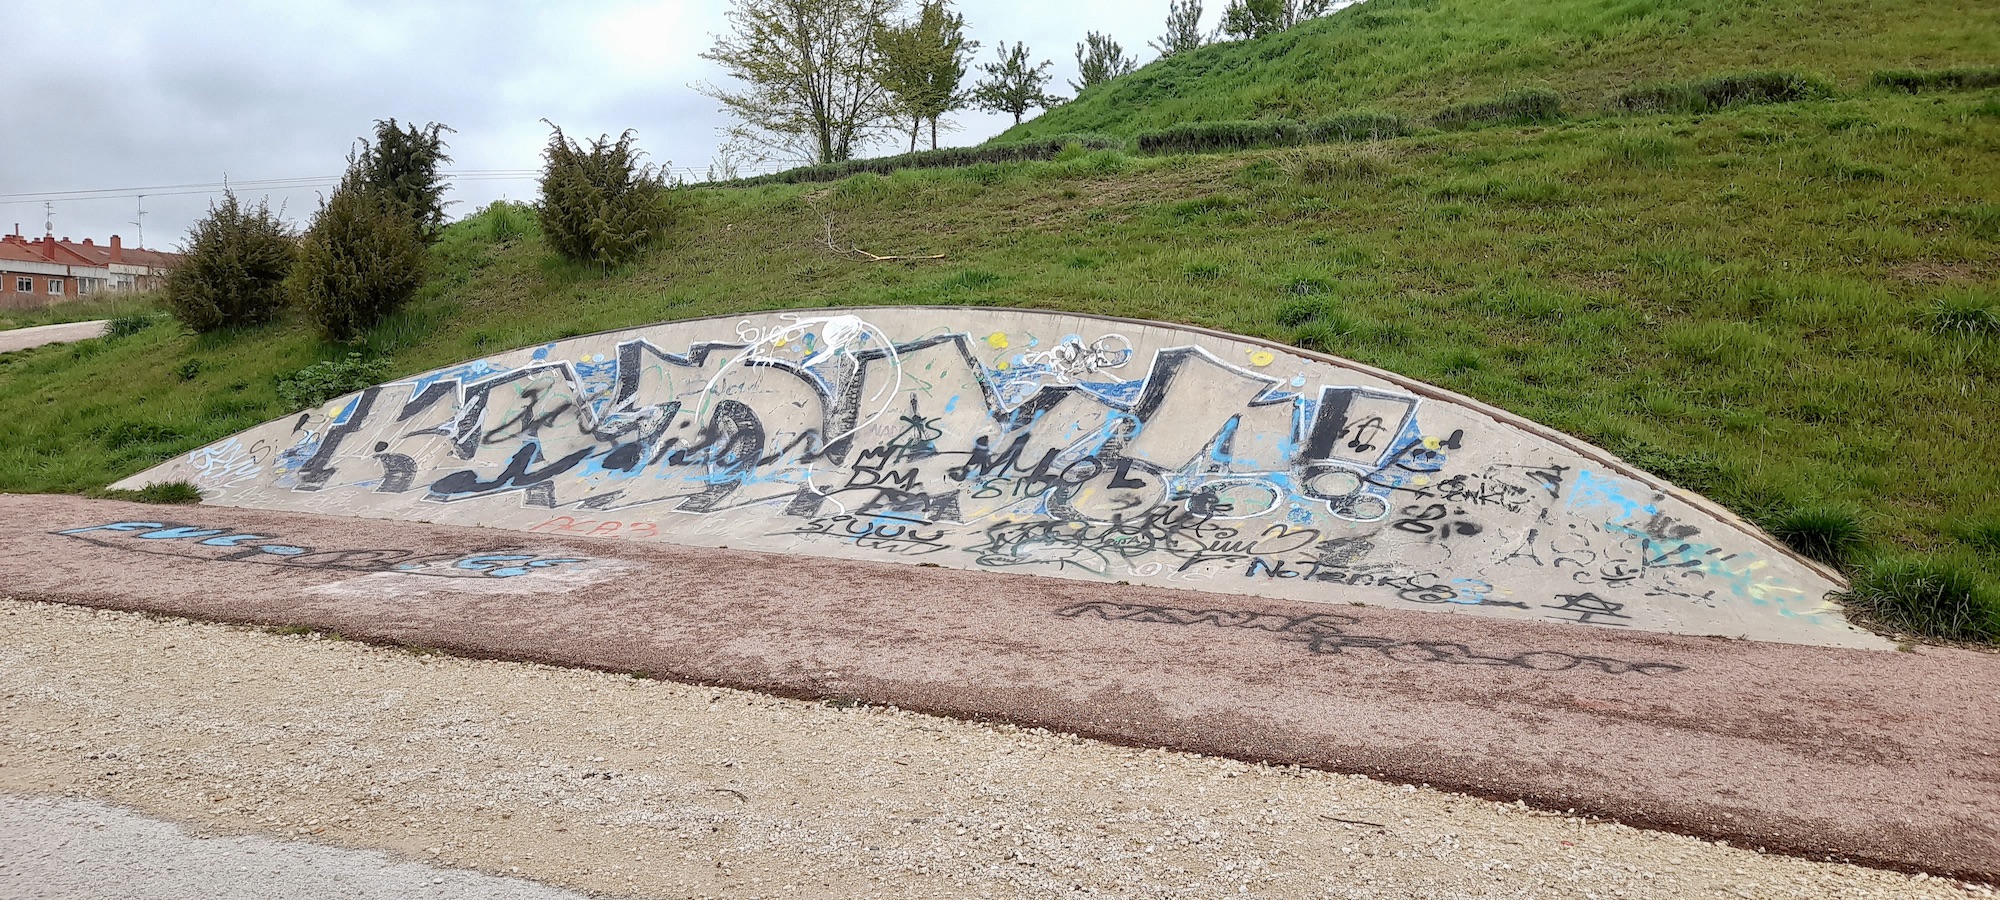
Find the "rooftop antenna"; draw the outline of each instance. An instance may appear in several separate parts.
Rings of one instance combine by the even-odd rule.
[[[144,249],[143,230],[143,218],[146,213],[143,207],[144,194],[138,194],[138,202],[137,219],[131,223],[137,226],[136,249]]]
[[[52,222],[53,214],[53,207],[52,202],[45,201],[45,234],[53,235],[53,226]]]

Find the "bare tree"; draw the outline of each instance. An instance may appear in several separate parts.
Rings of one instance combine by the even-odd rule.
[[[1084,43],[1076,44],[1076,56],[1079,68],[1079,80],[1070,81],[1072,89],[1080,93],[1088,87],[1131,73],[1137,69],[1137,58],[1123,55],[1122,46],[1106,35],[1091,30]]]
[[[1165,58],[1197,49],[1206,43],[1206,36],[1201,29],[1200,24],[1203,8],[1200,0],[1170,0],[1169,14],[1166,20],[1166,31],[1158,40],[1149,41],[1149,45]]]
[[[731,77],[745,84],[742,90],[728,90],[705,82],[696,89],[720,102],[739,122],[727,130],[735,146],[819,164],[850,159],[859,147],[879,133],[892,110],[889,96],[876,76],[877,35],[898,6],[898,0],[736,0],[727,16],[732,33],[717,37],[714,46],[701,56],[721,64]]]
[[[1063,98],[1045,94],[1043,89],[1051,78],[1048,72],[1053,63],[1046,61],[1030,66],[1029,53],[1022,42],[1016,42],[1011,49],[1004,42],[997,48],[1001,59],[998,63],[986,63],[979,66],[988,76],[976,83],[973,95],[975,102],[985,109],[1012,113],[1016,125],[1020,124],[1023,114],[1029,109],[1038,107],[1045,108],[1061,102]]]

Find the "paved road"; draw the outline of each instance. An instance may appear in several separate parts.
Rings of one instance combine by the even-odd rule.
[[[261,836],[202,837],[174,824],[90,800],[0,797],[0,900],[59,900],[320,900],[325,897],[394,900],[417,897],[445,900],[588,900],[583,895],[520,880],[446,869],[395,859],[380,852],[352,850]]]
[[[205,507],[157,507],[60,497],[0,497],[0,582],[11,596],[240,622],[311,625],[354,637],[487,656],[657,675],[794,696],[863,699],[957,717],[998,719],[1137,744],[1371,774],[1794,852],[1991,880],[2000,875],[1999,655],[1927,648],[1911,653],[1831,649],[1539,624],[892,565],[544,537],[519,533]],[[96,527],[128,521],[194,528]]]
[[[89,339],[101,336],[109,325],[109,320],[89,321],[30,327],[0,331],[0,352],[8,352],[32,348],[47,344],[69,342]]]

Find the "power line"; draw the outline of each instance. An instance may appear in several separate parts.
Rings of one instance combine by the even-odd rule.
[[[212,195],[228,190],[268,193],[338,185],[341,175],[324,175],[246,180],[232,179],[225,181],[112,188],[25,192],[0,195],[0,206],[111,200],[153,197]],[[501,169],[457,170],[445,174],[448,182],[496,182],[538,180],[544,172],[538,169]],[[703,167],[682,166],[661,168],[662,174],[694,181],[704,179],[711,170]],[[737,167],[737,176],[775,173],[789,167],[779,163],[764,163]]]

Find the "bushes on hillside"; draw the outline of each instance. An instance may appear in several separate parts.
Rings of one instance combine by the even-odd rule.
[[[980,164],[1051,160],[1072,144],[1088,150],[1123,149],[1124,143],[1118,139],[1099,135],[1080,134],[1059,136],[1007,144],[973,147],[946,148],[872,159],[859,159],[804,167],[730,182],[731,186],[749,186],[777,183],[809,183],[835,181],[855,174],[870,173],[885,175],[904,169],[967,167]]]
[[[1971,90],[2000,86],[2000,67],[1956,68],[1940,70],[1888,70],[1875,72],[1870,81],[1871,86],[1912,93],[1948,90]]]
[[[1537,124],[1558,121],[1564,116],[1561,96],[1555,91],[1545,88],[1526,88],[1510,92],[1498,98],[1469,101],[1448,106],[1433,116],[1432,123],[1441,129],[1456,129],[1485,124]]]
[[[541,181],[542,199],[536,211],[546,242],[566,259],[607,269],[635,258],[665,230],[671,219],[663,177],[652,164],[641,164],[629,129],[614,141],[605,135],[591,141],[587,148],[567,138],[559,127],[552,126],[553,133],[545,154],[546,165]]]
[[[415,222],[427,243],[435,241],[444,224],[443,197],[447,184],[438,167],[452,159],[443,152],[447,146],[440,135],[453,129],[434,122],[421,127],[411,124],[405,129],[391,118],[376,121],[376,139],[372,144],[364,137],[357,151],[349,156],[349,165],[369,188],[379,192]]]
[[[356,166],[318,211],[300,246],[291,284],[302,306],[326,339],[351,340],[405,303],[423,281],[426,258],[425,239],[419,223],[403,200],[369,184],[364,172]]]
[[[1692,82],[1635,86],[1615,96],[1611,102],[1613,108],[1628,112],[1658,112],[1705,113],[1740,105],[1796,102],[1831,97],[1834,92],[1832,86],[1823,80],[1797,72],[1761,71],[1727,74]]]
[[[1347,113],[1333,118],[1311,122],[1273,121],[1250,121],[1189,123],[1139,134],[1134,138],[1134,147],[1140,153],[1157,154],[1216,152],[1344,141],[1370,140],[1402,136],[1410,132],[1408,124],[1398,116],[1382,113]]]
[[[221,204],[211,204],[210,213],[190,229],[185,258],[168,275],[165,304],[177,320],[198,332],[266,322],[275,316],[285,301],[283,285],[295,257],[297,238],[294,231],[269,210],[266,201],[249,208],[242,205],[231,191],[225,191]]]

